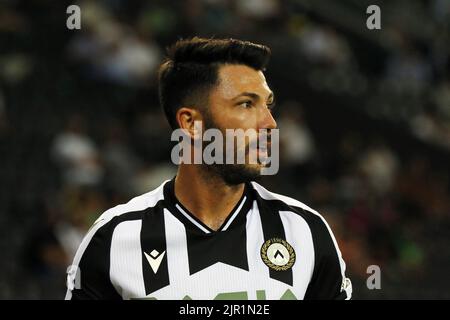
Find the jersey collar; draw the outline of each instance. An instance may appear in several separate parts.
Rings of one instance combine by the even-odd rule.
[[[164,186],[164,197],[167,201],[167,206],[171,212],[173,214],[181,221],[192,230],[205,234],[210,234],[212,235],[219,232],[224,232],[236,225],[246,222],[246,214],[251,208],[254,197],[253,188],[250,183],[246,183],[243,194],[240,199],[230,213],[221,226],[217,231],[210,228],[200,220],[186,208],[183,205],[176,197],[174,191],[175,177]]]

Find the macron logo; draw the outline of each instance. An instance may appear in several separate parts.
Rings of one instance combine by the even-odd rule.
[[[157,250],[153,250],[150,254],[146,254],[148,253],[144,252],[146,258],[150,265],[150,266],[155,274],[156,274],[164,257],[165,253],[165,251],[160,254]]]

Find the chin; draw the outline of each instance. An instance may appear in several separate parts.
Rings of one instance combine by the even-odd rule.
[[[261,173],[262,166],[258,165],[232,165],[222,172],[223,173],[222,177],[225,182],[229,185],[235,185],[252,181],[260,177]]]

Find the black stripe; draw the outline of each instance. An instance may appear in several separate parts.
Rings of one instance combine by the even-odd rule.
[[[218,262],[220,262],[243,269],[247,271],[249,270],[248,264],[247,249],[246,243],[247,239],[246,228],[245,224],[240,224],[231,228],[226,231],[218,232],[211,234],[201,234],[187,230],[187,241],[189,264],[189,269],[191,275],[204,269]]]
[[[149,213],[143,216],[142,221],[141,237],[142,259],[142,267],[146,293],[147,295],[159,289],[169,285],[169,277],[167,259],[167,250],[165,230],[164,211],[163,203],[161,200]],[[150,255],[154,249],[159,253],[156,258],[164,253],[164,255],[158,268],[156,274],[151,267],[147,258],[144,253],[144,252]]]
[[[164,186],[164,197],[166,200],[166,204],[173,215],[185,225],[186,229],[187,245],[189,264],[189,269],[191,275],[204,269],[218,262],[220,262],[249,271],[248,262],[246,240],[247,242],[246,225],[246,216],[251,208],[253,200],[253,188],[247,183],[241,198],[232,210],[232,212],[223,223],[220,229],[216,231],[212,230],[193,215],[177,200],[174,191],[175,177]],[[210,233],[206,233],[196,226],[188,219],[176,208],[175,204],[179,204],[189,215],[201,225],[207,229]],[[248,197],[227,230],[223,231],[222,230],[242,201],[244,197]]]
[[[235,218],[226,231],[215,231],[209,234],[202,233],[196,228],[193,230],[186,229],[189,263],[190,275],[199,271],[212,265],[217,262],[221,262],[248,271],[247,240],[247,232],[246,227],[247,215],[252,206],[254,196],[252,187],[246,187],[244,194],[247,198],[240,211]]]
[[[268,240],[275,238],[280,238],[286,240],[285,232],[279,212],[279,207],[276,205],[278,201],[265,200],[260,197],[257,197],[258,207],[260,213],[261,221],[265,243]],[[270,277],[285,283],[292,286],[293,284],[293,279],[292,268],[284,271],[278,271],[268,267],[270,272]]]

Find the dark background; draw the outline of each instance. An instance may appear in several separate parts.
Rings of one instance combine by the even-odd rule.
[[[269,84],[277,96],[276,116],[281,136],[281,169],[277,176],[264,178],[263,184],[273,191],[294,197],[321,212],[333,229],[347,265],[347,274],[353,280],[353,299],[450,299],[450,233],[450,95],[449,62],[450,1],[280,0],[97,1],[2,0],[0,6],[0,191],[0,299],[62,299],[65,294],[65,272],[84,234],[95,219],[106,209],[152,189],[175,174],[176,167],[170,162],[170,130],[157,101],[156,70],[168,45],[184,36],[231,37],[263,43],[271,47],[273,56],[266,73]],[[381,7],[381,30],[368,30],[366,8],[373,3]],[[66,9],[72,3],[81,7],[81,30],[68,30]],[[366,285],[368,265],[378,265],[381,269],[381,290],[369,290]]]

